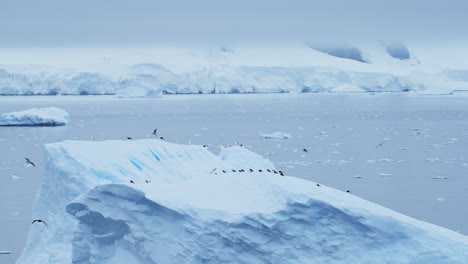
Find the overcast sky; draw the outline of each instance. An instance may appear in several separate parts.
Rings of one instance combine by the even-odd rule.
[[[387,0],[341,0],[279,0],[232,0],[228,1],[218,0],[94,0],[0,0],[0,46],[47,46],[114,45],[189,42],[270,41],[297,40],[309,42],[328,42],[365,39],[376,40],[429,41],[463,41],[467,40],[468,10],[468,1],[458,0],[435,1]]]

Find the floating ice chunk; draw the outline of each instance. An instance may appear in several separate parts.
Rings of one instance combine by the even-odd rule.
[[[273,132],[275,133],[267,134],[260,134],[261,137],[265,139],[272,139],[281,140],[293,138],[292,137],[290,134],[288,134],[281,132]]]
[[[69,114],[64,110],[59,108],[53,107],[49,107],[45,108],[34,108],[22,111],[0,114],[0,126],[60,126],[65,125],[70,121]]]

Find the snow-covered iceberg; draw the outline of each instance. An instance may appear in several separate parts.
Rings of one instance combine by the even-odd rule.
[[[48,107],[46,108],[33,108],[26,110],[16,112],[6,113],[0,114],[0,126],[59,126],[66,125],[70,120],[68,112],[62,109],[54,107]]]
[[[46,145],[45,172],[34,206],[34,217],[45,220],[49,226],[32,224],[26,245],[17,263],[270,263],[466,263],[468,259],[468,238],[455,232],[410,218],[347,193],[338,191],[309,181],[266,171],[276,169],[270,161],[240,146],[223,149],[217,156],[201,146],[174,144],[158,140],[91,142],[68,141]]]
[[[274,133],[266,134],[260,134],[260,136],[264,139],[272,139],[277,140],[290,139],[292,136],[289,134],[281,132],[272,132]]]

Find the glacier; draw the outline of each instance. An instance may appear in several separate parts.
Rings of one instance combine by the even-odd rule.
[[[0,126],[61,126],[65,125],[69,122],[70,118],[68,112],[62,109],[55,107],[48,107],[44,108],[33,108],[21,111],[0,114]]]
[[[421,59],[418,54],[428,53],[424,48],[411,50],[411,46],[391,46],[382,44],[354,46],[362,58],[357,60],[350,59],[349,51],[338,49],[338,51],[349,55],[339,57],[318,51],[305,44],[272,45],[231,46],[183,47],[158,47],[151,49],[116,50],[112,52],[105,50],[77,50],[33,52],[10,50],[0,50],[0,55],[4,59],[0,68],[0,95],[115,95],[119,97],[159,97],[164,94],[289,93],[346,92],[410,92],[428,94],[450,94],[454,91],[468,91],[466,70],[468,66],[458,66],[453,61],[441,62],[425,57]],[[19,57],[27,57],[26,61],[21,61]],[[13,56],[19,52],[22,56]],[[63,56],[70,59],[64,61]],[[55,61],[50,58],[60,58]]]
[[[33,217],[45,220],[50,226],[32,224],[26,246],[16,263],[269,263],[466,263],[468,259],[468,237],[440,227],[411,218],[347,193],[288,175],[281,176],[272,172],[276,168],[272,162],[242,146],[223,147],[217,155],[202,146],[177,144],[155,139],[126,141],[67,141],[45,145],[45,169],[34,205]]]

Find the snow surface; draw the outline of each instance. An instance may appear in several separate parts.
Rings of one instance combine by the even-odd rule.
[[[45,173],[34,206],[34,218],[44,219],[49,225],[32,225],[26,246],[17,263],[277,263],[466,263],[468,259],[468,238],[452,231],[413,219],[346,193],[297,178],[266,172],[276,168],[270,161],[240,146],[221,149],[220,155],[215,155],[202,146],[174,144],[159,140],[134,140],[93,142],[83,141],[68,141],[46,145]]]
[[[434,63],[427,51],[432,49],[408,46],[409,58],[403,60],[392,56],[384,44],[354,45],[358,48],[365,62],[336,57],[316,50],[305,44],[289,43],[282,45],[248,45],[193,47],[160,47],[131,49],[61,50],[0,50],[3,65],[0,65],[0,95],[103,95],[108,94],[126,97],[158,96],[164,93],[209,93],[261,93],[348,92],[397,92],[408,91],[439,94],[448,94],[456,90],[468,90],[467,72],[468,66],[458,65],[459,58]]]
[[[70,121],[69,114],[64,110],[59,108],[53,107],[48,107],[46,108],[34,108],[22,111],[7,113],[0,114],[0,126],[60,126],[65,125]]]

